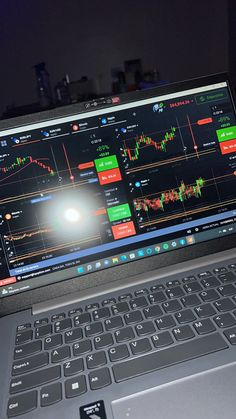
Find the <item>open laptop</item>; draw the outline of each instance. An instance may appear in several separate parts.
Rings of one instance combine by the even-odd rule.
[[[236,349],[236,117],[233,90],[226,73],[149,90],[111,97],[2,122],[0,128],[0,223],[1,227],[0,270],[0,419],[18,417],[26,419],[137,419],[170,418],[181,419],[205,417],[212,419],[235,418]]]

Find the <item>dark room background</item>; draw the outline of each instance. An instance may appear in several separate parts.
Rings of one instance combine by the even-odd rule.
[[[36,80],[33,65],[45,61],[49,72],[52,88],[67,74],[72,82],[84,76],[94,80],[97,95],[111,93],[112,75],[111,70],[123,67],[124,60],[141,59],[144,72],[157,68],[162,80],[176,81],[231,69],[234,75],[235,57],[234,43],[236,39],[234,1],[210,0],[191,1],[187,0],[122,0],[118,2],[106,0],[43,0],[38,1],[20,0],[1,0],[0,9],[0,49],[1,53],[0,76],[0,116],[8,106],[21,106],[37,102]]]

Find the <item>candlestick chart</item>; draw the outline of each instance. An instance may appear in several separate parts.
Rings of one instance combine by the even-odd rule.
[[[163,139],[159,142],[154,141],[152,138],[144,134],[140,135],[142,136],[137,136],[135,140],[134,148],[124,147],[124,157],[128,157],[130,161],[135,161],[139,159],[140,155],[140,154],[144,149],[148,147],[152,147],[157,151],[159,151],[166,152],[167,150],[168,143],[174,140],[176,131],[176,127],[172,127],[170,131],[171,132],[166,132]]]
[[[158,179],[155,175],[151,176],[144,182],[146,188],[136,188],[134,192],[136,196],[133,200],[134,211],[140,228],[153,226],[163,222],[167,222],[176,223],[177,219],[183,220],[187,217],[189,220],[203,215],[208,211],[214,211],[225,208],[235,203],[234,190],[236,186],[236,171],[224,171],[222,167],[217,174],[211,168],[202,170],[202,175],[197,176],[197,170],[201,171],[201,166],[192,167],[192,175],[189,168],[181,174],[169,174],[165,173],[166,182],[162,180],[163,186],[165,183],[171,185],[164,189],[158,190]],[[196,175],[193,174],[196,169]],[[137,184],[141,185],[142,181]]]

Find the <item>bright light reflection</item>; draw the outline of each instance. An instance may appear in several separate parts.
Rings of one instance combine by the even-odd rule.
[[[69,222],[71,223],[75,223],[79,221],[81,218],[81,214],[74,208],[69,208],[65,211],[64,215],[65,219]]]

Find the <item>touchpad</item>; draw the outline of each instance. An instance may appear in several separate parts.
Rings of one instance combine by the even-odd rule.
[[[170,383],[114,401],[112,404],[114,419],[206,419],[236,419],[236,363],[230,365],[192,376]]]

